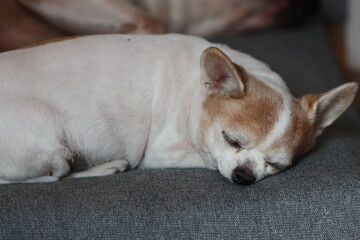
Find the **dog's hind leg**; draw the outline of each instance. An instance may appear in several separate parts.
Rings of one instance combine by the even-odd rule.
[[[12,166],[12,169],[6,172],[5,171],[1,172],[0,184],[15,183],[24,183],[47,182],[51,182],[56,181],[68,174],[70,167],[66,159],[62,158],[60,159],[46,159],[46,162],[40,163],[43,162],[39,159],[38,165],[26,164],[26,163],[22,166]]]
[[[12,159],[12,161],[0,161],[2,168],[0,171],[0,184],[13,183],[20,183],[49,182],[56,181],[61,178],[67,175],[70,170],[70,166],[67,159],[71,158],[69,151],[61,147],[60,148],[47,151],[45,151],[42,149],[35,150],[32,155],[29,149],[29,153],[28,158],[24,157],[22,158]]]
[[[128,162],[124,160],[115,160],[94,166],[91,168],[87,170],[79,172],[74,172],[69,174],[66,178],[79,178],[88,177],[103,176],[110,175],[121,172],[125,171],[128,167]]]
[[[44,102],[34,99],[8,99],[4,97],[0,105],[0,120],[1,124],[0,133],[0,183],[31,182],[35,182],[54,181],[67,175],[71,169],[67,160],[72,158],[72,154],[64,144],[64,133],[61,120],[61,116],[50,106]]]

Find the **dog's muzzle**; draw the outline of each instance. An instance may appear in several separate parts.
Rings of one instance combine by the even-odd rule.
[[[232,181],[237,184],[245,185],[254,183],[256,179],[253,175],[249,174],[247,170],[246,172],[246,169],[243,169],[239,167],[238,167],[234,169],[232,173]]]

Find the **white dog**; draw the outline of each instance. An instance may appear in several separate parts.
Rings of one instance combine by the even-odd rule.
[[[54,181],[64,177],[82,177],[107,175],[123,171],[128,167],[133,168],[201,168],[218,169],[223,176],[238,184],[250,184],[290,167],[294,161],[313,147],[315,138],[341,114],[351,103],[357,91],[357,83],[347,83],[324,94],[307,95],[298,100],[292,97],[283,80],[264,64],[247,55],[218,44],[212,44],[200,38],[180,35],[153,36],[113,35],[99,35],[79,38],[0,54],[0,178],[2,183]]]

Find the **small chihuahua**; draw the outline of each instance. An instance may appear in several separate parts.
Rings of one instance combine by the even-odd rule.
[[[83,37],[0,54],[0,175],[1,183],[56,181],[61,178],[71,178],[110,175],[131,168],[199,168],[218,169],[224,177],[237,184],[250,184],[282,171],[293,165],[294,161],[311,149],[317,136],[349,107],[357,91],[358,83],[346,83],[323,94],[312,94],[296,99],[292,96],[282,79],[267,66],[247,55],[218,44],[214,44],[197,37],[172,34],[163,36],[149,35],[103,35]]]

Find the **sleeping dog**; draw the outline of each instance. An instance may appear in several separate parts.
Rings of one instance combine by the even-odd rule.
[[[291,167],[296,159],[306,153],[314,146],[315,138],[349,107],[358,89],[357,83],[347,83],[322,94],[310,94],[297,99],[291,95],[283,80],[266,65],[243,53],[233,50],[226,46],[212,43],[197,37],[172,34],[163,36],[149,35],[103,35],[83,37],[0,54],[0,183],[55,181],[59,179],[108,175],[123,171],[128,168],[205,168],[219,170],[224,177],[237,184],[250,184]]]

